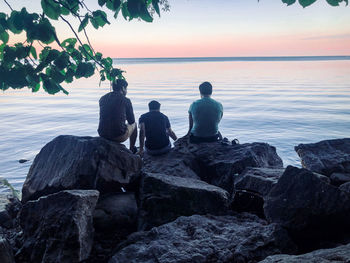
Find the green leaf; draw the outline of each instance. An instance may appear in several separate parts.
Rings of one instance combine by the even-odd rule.
[[[120,9],[121,3],[121,1],[119,0],[107,0],[106,5],[107,8],[113,11],[115,11],[119,9]]]
[[[86,44],[83,44],[83,46],[79,46],[79,49],[81,52],[85,57],[90,59],[90,58],[94,56],[93,53],[93,52],[90,46]]]
[[[30,53],[34,59],[37,59],[37,54],[36,49],[32,46],[31,45],[30,52]]]
[[[47,74],[51,79],[57,83],[60,83],[64,81],[65,79],[65,75],[61,72],[60,72],[58,68],[54,67],[50,68],[48,68],[48,70]]]
[[[299,0],[300,6],[301,4],[304,8],[314,3],[315,2],[317,1],[315,0]]]
[[[63,88],[59,83],[58,85],[59,87],[62,92],[66,95],[70,94],[69,93],[68,91]]]
[[[80,64],[79,62],[76,72],[75,77],[78,78],[84,77],[86,78],[92,76],[94,74],[95,68],[93,64],[91,63],[81,62]]]
[[[82,31],[87,25],[89,20],[89,16],[90,15],[86,14],[79,27],[78,32]]]
[[[339,0],[326,0],[328,3],[329,4],[332,6],[339,6],[339,2],[343,1],[342,0],[338,1]]]
[[[102,8],[104,4],[105,6],[105,3],[108,1],[106,0],[98,0],[98,3]]]
[[[61,9],[60,5],[56,3],[52,0],[41,0],[41,5],[44,12],[49,18],[56,20],[58,20],[58,18],[61,14]]]
[[[160,15],[159,0],[153,0],[152,3],[152,5],[154,9],[158,15],[159,17]],[[290,0],[292,1],[294,0]],[[294,1],[295,3],[295,0]]]
[[[287,4],[288,6],[293,4],[297,1],[295,0],[282,0],[282,2]]]
[[[76,73],[74,69],[70,67],[67,71],[65,75],[65,81],[66,83],[70,83],[73,82],[73,77],[74,77]]]
[[[69,38],[65,40],[60,44],[70,53],[75,49],[75,46],[77,42],[77,39],[75,38]]]
[[[65,68],[69,65],[70,61],[70,59],[69,55],[65,52],[61,52],[61,53],[58,58],[55,59],[54,63],[59,70],[61,70]]]
[[[153,18],[149,13],[147,9],[148,8],[142,8],[142,10],[140,10],[140,18],[145,21],[148,22],[152,22],[153,20]]]
[[[93,12],[92,11],[93,18],[97,23],[99,27],[103,27],[106,23],[109,24],[111,23],[107,20],[107,16],[106,13],[100,10],[98,10]]]
[[[46,92],[52,95],[57,93],[61,90],[59,86],[53,81],[45,74],[41,73],[40,76],[43,81],[43,87]]]
[[[8,27],[14,34],[18,34],[22,32],[24,24],[23,22],[23,18],[20,12],[16,11],[12,11],[11,14],[10,18],[8,20]]]
[[[127,3],[128,2],[124,2],[123,4],[122,2],[122,9],[121,7],[122,13],[122,14],[125,20],[127,20],[129,18],[130,21],[132,18],[128,10]]]
[[[0,31],[0,39],[3,43],[7,43],[9,39],[9,35],[6,31],[2,31],[1,33]]]

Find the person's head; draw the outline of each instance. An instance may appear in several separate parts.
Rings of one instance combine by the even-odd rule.
[[[160,109],[160,103],[158,101],[152,100],[153,101],[149,102],[148,107],[149,107],[149,111],[159,111]]]
[[[200,94],[203,96],[210,96],[212,93],[212,84],[211,86],[210,82],[204,82],[199,86]]]
[[[113,81],[112,86],[114,92],[120,92],[125,95],[126,95],[127,91],[128,82],[126,80],[122,79],[118,79]]]

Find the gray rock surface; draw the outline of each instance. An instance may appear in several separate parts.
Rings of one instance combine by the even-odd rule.
[[[295,252],[295,247],[288,237],[286,231],[274,224],[267,225],[265,221],[261,220],[255,216],[248,214],[239,214],[235,216],[214,216],[210,215],[204,216],[196,215],[189,217],[181,217],[173,222],[154,228],[147,232],[138,232],[129,236],[126,242],[119,246],[118,251],[108,263],[139,262],[156,263],[160,262],[165,263],[190,262],[202,263],[207,262],[225,263],[246,262],[255,262],[263,259],[267,256],[279,253],[290,253]]]
[[[239,176],[235,177],[234,184],[234,190],[246,190],[264,196],[268,194],[273,186],[277,183],[278,179],[280,178],[284,171],[284,169],[260,168],[246,168]]]
[[[28,201],[23,207],[20,214],[20,222],[24,235],[24,243],[17,258],[19,262],[55,262],[60,263],[67,262],[79,262],[89,257],[93,240],[93,231],[92,216],[99,194],[97,190],[65,190],[57,193],[42,197],[34,201]]]
[[[278,223],[287,228],[291,234],[305,240],[308,238],[318,239],[327,238],[340,238],[341,234],[349,234],[350,227],[348,223],[350,219],[350,196],[336,187],[325,182],[313,173],[306,169],[300,169],[292,166],[288,166],[284,173],[276,184],[265,198],[264,212],[269,222]]]
[[[57,137],[42,148],[40,152],[36,157],[30,169],[22,189],[22,202],[39,198],[41,196],[57,192],[62,190],[77,189],[96,189],[103,193],[113,191],[130,182],[130,178],[139,172],[142,165],[142,161],[140,157],[131,153],[124,145],[109,141],[99,137],[82,137],[63,135]]]
[[[134,193],[112,193],[105,196],[100,196],[94,212],[94,226],[97,231],[102,232],[106,235],[113,235],[118,234],[121,236],[126,236],[131,233],[137,231],[137,217],[138,209]]]
[[[348,193],[349,195],[350,193],[350,182],[346,183],[345,183],[339,186],[339,189]]]
[[[241,212],[252,212],[260,217],[264,218],[263,205],[264,203],[263,198],[267,195],[283,173],[285,169],[267,168],[247,168],[239,175],[235,176],[234,181],[234,187],[231,208],[236,211]]]
[[[303,167],[315,172],[327,175],[328,176],[335,172],[344,173],[350,173],[350,138],[346,138],[342,139],[326,140],[316,143],[306,144],[300,144],[294,148],[301,159]]]
[[[332,173],[330,177],[330,179],[332,183],[332,184],[336,185],[340,185],[345,183],[350,182],[350,173]]]
[[[303,263],[301,262],[308,263],[349,263],[350,257],[350,244],[346,244],[348,245],[343,245],[335,248],[325,249],[320,249],[306,254],[298,255],[284,255],[286,254],[279,255],[275,255],[267,257],[267,258],[259,263]]]
[[[200,179],[214,185],[221,187],[231,193],[233,189],[233,178],[234,174],[240,173],[247,167],[260,167],[283,168],[283,164],[281,159],[277,154],[275,148],[265,143],[255,143],[232,145],[223,144],[220,142],[194,144],[189,143],[187,136],[177,140],[174,147],[171,152],[166,155],[159,157],[149,157],[145,158],[145,165],[142,171],[149,172],[155,172],[182,177]]]
[[[141,202],[139,221],[139,229],[143,230],[166,223],[174,220],[181,215],[187,216],[195,214],[224,214],[227,210],[229,202],[229,196],[226,191],[218,187],[206,183],[202,181],[190,178],[184,178],[162,174],[153,174],[149,173],[144,175],[140,196]]]
[[[0,236],[0,262],[3,263],[15,263],[15,260],[13,254],[12,249],[10,245],[6,239]]]

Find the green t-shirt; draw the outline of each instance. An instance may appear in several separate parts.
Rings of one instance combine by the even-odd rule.
[[[222,104],[213,99],[209,97],[204,97],[192,103],[190,107],[188,112],[192,115],[193,121],[193,126],[191,132],[194,136],[201,137],[208,137],[216,135],[218,132],[218,125],[223,115],[223,108]]]

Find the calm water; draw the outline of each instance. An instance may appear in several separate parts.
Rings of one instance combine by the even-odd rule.
[[[315,60],[309,61],[301,58],[294,61],[274,60],[266,61],[251,61],[190,60],[120,60],[118,65],[125,70],[129,85],[128,97],[132,100],[136,118],[147,111],[147,103],[154,98],[162,103],[161,110],[168,115],[174,131],[179,136],[183,136],[188,130],[188,108],[191,102],[199,98],[198,85],[204,81],[211,81],[214,88],[213,97],[224,105],[224,116],[220,126],[221,133],[230,139],[238,138],[241,143],[252,142],[266,142],[276,147],[286,166],[290,164],[300,166],[300,161],[293,149],[297,144],[315,142],[326,139],[350,137],[350,60]],[[66,86],[70,93],[69,97],[62,94],[53,96],[40,92],[33,95],[29,90],[7,91],[0,95],[0,117],[1,121],[0,154],[0,176],[7,178],[17,189],[21,188],[33,159],[43,146],[55,137],[62,134],[69,134],[81,136],[95,136],[98,123],[98,99],[109,90],[109,83],[104,83],[99,87],[98,77],[87,80],[83,79]],[[27,163],[19,164],[18,159],[30,159]]]

